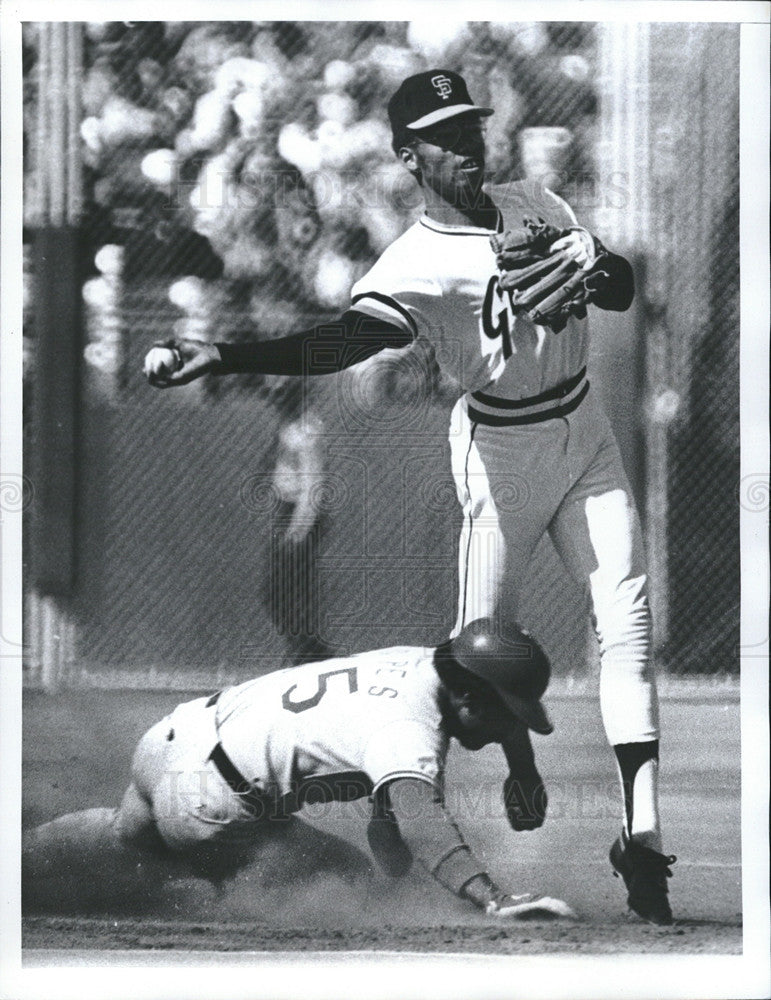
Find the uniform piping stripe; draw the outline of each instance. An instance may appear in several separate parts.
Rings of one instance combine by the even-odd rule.
[[[581,391],[569,403],[535,413],[523,415],[496,415],[483,412],[469,406],[468,413],[470,418],[480,424],[499,427],[533,424],[556,418],[562,417],[572,412],[577,408],[588,393],[591,384],[587,381]]]
[[[401,770],[387,774],[374,785],[371,794],[373,797],[386,785],[401,778],[412,778],[423,781],[434,788],[439,788],[438,781],[430,777],[421,771],[405,770]]]
[[[465,463],[465,468],[464,472],[466,492],[469,499],[469,505],[468,526],[469,532],[464,563],[463,596],[461,622],[465,624],[466,618],[470,551],[473,532],[473,516],[471,513],[469,474],[469,461],[471,452],[474,442],[474,436],[476,428],[476,424],[472,424],[470,434],[470,438]]]
[[[392,298],[379,292],[372,291],[359,294],[352,298],[352,306],[363,299],[370,299],[378,302],[396,311],[406,322],[413,336],[417,339],[418,333],[417,324],[412,316],[402,305]]]
[[[445,235],[462,236],[482,236],[489,237],[492,232],[502,232],[503,220],[499,209],[496,222],[496,226],[495,230],[478,227],[448,226],[437,223],[426,216],[423,216],[418,220],[420,224],[432,231]]]
[[[586,367],[583,367],[576,375],[549,390],[537,395],[514,400],[495,397],[480,391],[471,393],[473,399],[483,404],[501,409],[518,409],[536,405],[556,399],[563,398],[575,389],[586,375]]]

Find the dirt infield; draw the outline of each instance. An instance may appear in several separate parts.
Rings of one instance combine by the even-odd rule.
[[[195,878],[153,885],[153,897],[133,902],[114,894],[100,901],[62,907],[70,912],[28,912],[23,921],[23,946],[30,959],[36,949],[275,951],[362,951],[457,952],[487,954],[592,953],[739,954],[742,946],[741,913],[739,707],[736,691],[718,697],[671,697],[663,702],[662,811],[668,850],[679,856],[671,886],[676,922],[672,928],[653,928],[627,917],[622,883],[612,877],[606,852],[619,827],[614,765],[602,731],[595,697],[555,696],[548,700],[556,728],[551,737],[535,737],[535,746],[550,795],[550,811],[542,830],[516,835],[502,817],[499,795],[506,764],[495,746],[472,755],[455,748],[448,763],[447,800],[469,840],[505,889],[541,891],[567,899],[580,915],[576,922],[531,921],[496,925],[449,895],[423,873],[394,881],[377,874],[370,865],[360,804],[307,808],[303,818],[333,842],[340,838],[356,862],[347,871],[308,870],[308,853],[273,855],[218,891]],[[181,693],[74,691],[52,696],[27,691],[24,704],[23,826],[33,826],[69,810],[117,804],[127,779],[132,748],[144,729],[186,696]]]
[[[704,953],[739,954],[741,950],[741,928],[710,921],[682,921],[668,929],[624,921],[611,927],[585,923],[527,922],[503,926],[448,924],[418,928],[387,925],[376,928],[325,929],[317,927],[285,928],[241,922],[218,923],[126,918],[116,923],[113,919],[35,917],[25,920],[24,947],[30,950],[67,947],[106,950],[142,949],[195,951],[203,948],[216,951],[385,951],[473,953],[503,955],[565,953],[617,954],[621,952],[684,954]]]

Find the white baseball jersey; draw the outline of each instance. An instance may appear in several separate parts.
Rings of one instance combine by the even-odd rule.
[[[469,392],[489,387],[496,396],[515,399],[537,395],[569,379],[587,364],[587,321],[572,317],[560,335],[532,323],[526,316],[513,313],[509,294],[500,289],[494,254],[489,242],[491,230],[469,226],[445,226],[424,215],[383,252],[370,271],[352,287],[352,306],[357,310],[395,324],[415,337],[425,337],[434,347],[439,365]],[[499,210],[497,232],[522,226],[525,219],[539,218],[560,228],[577,225],[575,215],[565,201],[534,181],[520,181],[491,188],[489,192]]]
[[[217,728],[223,748],[244,777],[273,798],[296,795],[300,786],[308,787],[315,778],[328,789],[359,780],[360,795],[375,790],[384,783],[400,777],[418,778],[441,788],[449,739],[442,727],[438,697],[439,681],[433,665],[433,648],[401,646],[317,662],[278,671],[223,691],[217,702]]]

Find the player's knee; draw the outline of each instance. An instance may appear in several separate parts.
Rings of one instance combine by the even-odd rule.
[[[643,575],[618,581],[607,581],[597,580],[593,582],[592,595],[595,623],[598,635],[602,641],[613,644],[634,639],[639,640],[646,639],[650,630],[651,620],[650,609],[647,592],[647,578]]]

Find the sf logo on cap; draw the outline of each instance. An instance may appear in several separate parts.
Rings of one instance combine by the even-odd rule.
[[[449,98],[452,92],[451,82],[450,79],[443,75],[438,75],[431,78],[431,83],[437,91],[440,97],[445,100]]]

